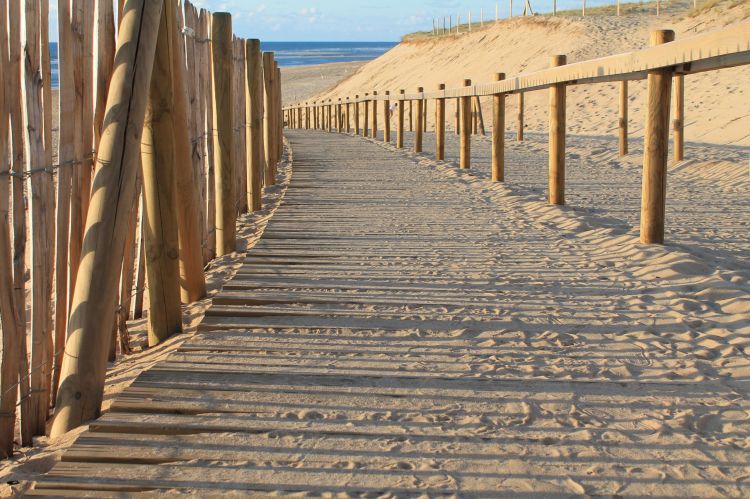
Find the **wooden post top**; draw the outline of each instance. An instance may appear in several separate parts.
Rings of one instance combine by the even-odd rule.
[[[550,66],[552,67],[556,67],[561,66],[567,64],[567,56],[562,54],[558,54],[560,55],[552,55],[551,58]]]
[[[472,82],[471,83],[471,79],[464,79],[464,86],[466,87],[471,86]]]
[[[378,93],[377,91],[373,91],[372,95],[375,96],[379,95],[378,94]]]
[[[441,83],[439,84],[438,85],[438,90],[445,90],[446,86],[446,84],[445,83]]]
[[[424,91],[423,87],[418,87],[417,89],[417,93],[422,93]]]
[[[385,95],[390,95],[390,91],[385,91]]]
[[[506,77],[505,73],[499,72],[497,73],[495,73],[494,77],[495,81],[501,81],[505,79]]]
[[[671,42],[675,40],[675,32],[672,30],[665,29],[667,30],[655,30],[650,33],[650,45],[653,46]]]
[[[401,89],[400,92],[400,94],[405,94],[405,90],[403,89]]]

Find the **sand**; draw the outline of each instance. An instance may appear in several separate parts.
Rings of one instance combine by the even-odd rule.
[[[345,62],[299,67],[289,67],[281,68],[282,80],[282,98],[284,105],[299,102],[303,102],[335,86],[341,81],[352,76],[365,62]]]
[[[504,72],[509,76],[547,68],[551,54],[567,54],[570,63],[647,47],[649,30],[657,28],[674,28],[678,39],[740,22],[750,17],[750,3],[730,2],[731,8],[717,7],[695,17],[685,15],[656,17],[652,16],[531,17],[508,20],[458,36],[400,44],[383,56],[365,65],[354,75],[335,88],[321,94],[319,98],[339,98],[376,90],[382,95],[386,89],[396,94],[400,88],[414,93],[419,85],[428,91],[437,90],[439,82],[450,88],[460,87],[466,77],[477,83],[493,81],[494,72]],[[685,136],[687,141],[749,146],[750,139],[750,67],[746,66],[685,77]],[[569,86],[567,113],[569,134],[601,135],[616,134],[618,122],[618,86],[614,84]],[[547,132],[548,92],[539,91],[526,94],[526,129],[531,132]],[[631,82],[629,106],[630,134],[635,137],[643,136],[645,82]],[[508,131],[513,129],[517,107],[515,96],[507,98]],[[491,122],[491,101],[487,98],[482,101],[486,124]],[[455,106],[453,102],[447,104],[448,124],[452,128]],[[432,123],[434,118],[430,112],[427,119]]]

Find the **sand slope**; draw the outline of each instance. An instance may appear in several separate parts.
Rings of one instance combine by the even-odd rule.
[[[459,36],[403,43],[379,58],[365,65],[354,75],[320,97],[335,99],[374,90],[382,94],[386,89],[396,94],[400,88],[415,92],[418,85],[431,91],[444,82],[449,88],[460,86],[464,78],[470,78],[475,82],[489,82],[498,71],[511,75],[547,68],[551,54],[567,54],[569,63],[647,47],[649,29],[670,27],[681,38],[746,20],[750,14],[750,5],[732,2],[733,7],[720,6],[694,17],[685,15],[657,18],[653,16],[527,17],[503,21]],[[750,146],[750,67],[741,67],[686,77],[686,140]],[[618,89],[613,83],[570,87],[568,94],[568,131],[573,134],[610,134],[616,131]],[[545,131],[547,124],[547,91],[528,93],[526,103],[526,124],[529,131]],[[645,82],[632,82],[630,92],[630,126],[633,137],[642,135]],[[516,99],[508,99],[508,117],[515,117]],[[483,103],[488,126],[491,117],[489,100]],[[451,103],[447,111],[451,116],[455,107]],[[515,126],[513,120],[509,119],[508,130]]]

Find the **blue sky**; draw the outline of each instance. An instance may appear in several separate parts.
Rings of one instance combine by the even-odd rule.
[[[246,38],[258,38],[265,41],[397,41],[405,34],[416,31],[432,29],[432,18],[460,15],[463,23],[471,10],[473,21],[478,21],[480,9],[484,10],[485,19],[494,19],[496,2],[491,0],[460,1],[456,0],[380,0],[376,2],[345,2],[334,0],[322,0],[314,2],[289,0],[193,0],[194,5],[213,11],[226,11],[233,14],[235,33]],[[51,39],[57,39],[57,0],[50,0]],[[551,9],[552,0],[530,0],[536,12],[545,12]],[[558,0],[558,9],[579,7],[582,0]],[[498,3],[500,17],[508,17],[509,0],[503,0]],[[514,13],[519,15],[523,7],[523,0],[513,0]],[[589,6],[612,3],[616,0],[587,0]]]

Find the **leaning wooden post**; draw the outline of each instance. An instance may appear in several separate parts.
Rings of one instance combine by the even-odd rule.
[[[445,110],[446,98],[436,98],[435,115],[435,132],[436,150],[435,154],[436,160],[444,160],[445,154]],[[442,83],[438,85],[438,91],[445,91],[445,84]]]
[[[465,169],[470,168],[471,162],[471,126],[472,122],[471,103],[471,95],[460,97],[460,157],[460,168]],[[471,79],[464,79],[464,87],[471,87]]]
[[[565,205],[565,145],[566,123],[566,87],[564,83],[550,85],[549,102],[549,147],[548,200],[550,204]],[[566,55],[553,55],[551,59],[551,67],[566,65]]]
[[[363,102],[364,120],[363,119],[362,137],[368,137],[369,115],[369,99],[367,99],[370,93],[365,93],[365,98]]]
[[[212,20],[213,88],[215,144],[214,156],[215,172],[216,226],[217,257],[236,251],[236,212],[234,200],[233,149],[233,125],[232,121],[234,102],[232,79],[233,71],[233,59],[232,22],[231,15],[227,13],[213,13]],[[273,102],[271,101],[267,110],[273,111]],[[268,147],[273,150],[273,141]],[[269,151],[272,158],[274,151]]]
[[[377,138],[378,124],[378,99],[377,101],[378,92],[373,90],[372,111],[372,121],[371,134],[371,138],[375,139]]]
[[[260,41],[256,39],[251,39],[245,41],[246,59],[246,86],[247,90],[246,103],[246,115],[250,122],[246,132],[247,136],[246,144],[249,163],[249,170],[247,178],[248,205],[253,212],[258,211],[262,208],[262,190],[264,157],[263,148],[263,91],[262,58],[260,47]]]
[[[398,103],[397,129],[397,141],[396,148],[404,148],[404,117],[405,113],[404,106],[405,100],[399,100]],[[400,90],[400,94],[402,97],[405,93],[405,90]]]
[[[644,144],[644,155],[640,231],[641,242],[645,244],[664,244],[664,235],[669,129],[670,99],[673,71],[670,67],[648,71],[647,86],[648,90]],[[659,30],[651,33],[651,45],[653,46],[673,41],[675,37],[673,30]]]
[[[99,147],[90,206],[87,215],[83,254],[87,255],[81,262],[72,299],[67,339],[51,434],[55,438],[100,414],[110,337],[109,328],[102,328],[102,318],[110,317],[117,294],[127,229],[135,191],[136,173],[140,160],[141,132],[145,115],[159,25],[163,3],[144,0],[126,0],[119,35],[115,66],[109,90],[102,137]]]
[[[176,56],[172,55],[173,41],[170,31],[176,21],[175,4],[170,0],[164,0],[150,89],[149,104],[144,123],[141,152],[144,210],[144,234],[147,278],[149,289],[148,338],[149,346],[154,346],[182,331],[182,318],[180,300],[180,283],[178,226],[176,213],[177,203],[176,182],[177,162],[175,132],[175,96],[172,71]]]
[[[619,155],[622,157],[628,154],[628,81],[621,81],[619,89],[619,120],[618,124],[619,138]]]
[[[201,242],[201,219],[198,184],[192,162],[192,149],[188,129],[184,124],[189,122],[188,97],[186,85],[187,77],[184,50],[179,48],[183,45],[181,39],[183,35],[177,24],[179,14],[176,2],[168,1],[165,5],[163,14],[166,19],[170,42],[166,49],[172,65],[168,75],[173,83],[165,97],[173,96],[172,109],[172,127],[174,131],[174,167],[176,194],[176,210],[179,241],[179,263],[181,298],[184,303],[191,303],[202,299],[206,294],[206,289]],[[160,45],[157,51],[156,64],[161,60]],[[160,149],[163,144],[156,144]]]
[[[517,131],[516,140],[520,142],[524,140],[524,93],[519,91],[518,95],[517,124]]]
[[[493,96],[493,118],[492,141],[492,181],[497,182],[504,182],[504,178],[505,128],[505,94],[500,93]],[[501,81],[505,79],[505,73],[495,73],[495,81]]]
[[[673,147],[674,161],[677,162],[684,160],[684,75],[678,74],[674,76],[674,108],[675,106],[673,127],[674,135],[674,145]]]
[[[386,100],[383,103],[383,109],[384,131],[384,135],[383,139],[384,143],[390,143],[391,128],[390,127],[391,123],[390,110],[390,91],[385,91]]]
[[[424,119],[423,118],[423,100],[421,97],[417,100],[416,119],[416,129],[414,145],[414,152],[418,153],[422,152]],[[421,94],[424,90],[422,86],[417,88],[417,93]]]

